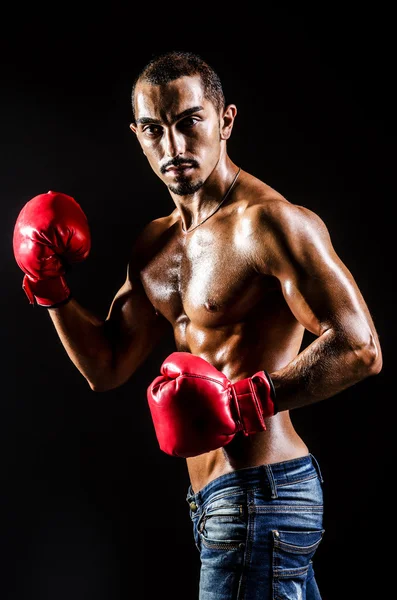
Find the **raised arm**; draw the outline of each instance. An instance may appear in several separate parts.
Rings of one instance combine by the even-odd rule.
[[[22,209],[17,219],[14,231],[13,244],[16,261],[24,273],[22,286],[30,302],[47,310],[68,356],[86,379],[92,389],[98,391],[105,391],[121,385],[132,375],[145,359],[166,329],[167,322],[155,312],[145,293],[139,277],[139,267],[145,259],[144,249],[138,239],[135,243],[125,282],[114,298],[106,318],[101,319],[82,306],[72,297],[65,274],[67,266],[85,260],[90,251],[91,241],[87,218],[79,204],[71,197],[62,193],[50,192],[33,197]],[[147,245],[153,238],[144,231],[141,237]],[[136,255],[139,244],[139,261]]]
[[[99,319],[73,299],[58,308],[49,309],[50,316],[68,356],[86,379],[93,391],[105,391],[119,386],[126,382],[148,356],[166,330],[167,323],[162,317],[157,315],[145,294],[138,277],[132,278],[128,273],[126,281],[115,296],[106,319]]]
[[[382,354],[377,333],[365,300],[352,274],[337,254],[332,244],[328,230],[321,218],[308,209],[283,202],[276,202],[272,211],[260,211],[254,237],[260,270],[274,276],[279,280],[285,299],[296,319],[309,331],[317,337],[297,357],[284,367],[270,374],[276,391],[278,410],[285,410],[307,405],[332,396],[370,376],[378,373],[382,367]]]

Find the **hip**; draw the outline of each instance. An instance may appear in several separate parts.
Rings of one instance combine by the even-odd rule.
[[[201,569],[200,598],[270,598],[270,593],[264,593],[272,588],[277,597],[300,598],[307,586],[315,587],[312,570],[312,559],[323,537],[323,480],[319,465],[313,455],[309,454],[303,457],[287,461],[234,471],[216,478],[195,494],[189,486],[186,498],[193,527],[194,539],[201,558]],[[216,594],[208,590],[218,590]]]

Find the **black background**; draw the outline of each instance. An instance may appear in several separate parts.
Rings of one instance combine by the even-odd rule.
[[[376,323],[384,354],[384,371],[333,398],[293,413],[294,424],[320,462],[325,482],[325,538],[316,556],[317,577],[325,600],[366,597],[370,589],[388,592],[387,545],[393,521],[394,502],[390,493],[394,398],[391,358],[394,320],[394,133],[394,43],[389,28],[391,15],[371,12],[347,16],[337,12],[261,15],[226,10],[217,23],[206,8],[178,7],[178,21],[146,6],[136,11],[106,10],[82,18],[78,6],[42,14],[14,5],[13,16],[3,19],[1,45],[1,154],[0,191],[2,204],[1,269],[2,336],[1,469],[0,597],[9,600],[117,600],[135,598],[196,599],[198,555],[194,547],[185,499],[188,482],[184,461],[168,457],[159,451],[146,402],[146,388],[174,343],[167,339],[125,386],[105,394],[94,394],[66,355],[45,310],[30,306],[21,288],[22,276],[12,254],[12,232],[19,210],[32,196],[52,189],[73,195],[87,213],[93,237],[90,257],[71,271],[68,280],[76,299],[103,317],[124,276],[131,242],[146,221],[172,211],[173,203],[165,187],[153,174],[130,129],[130,88],[137,71],[156,53],[173,49],[196,51],[219,71],[228,101],[237,104],[238,113],[228,152],[238,165],[267,182],[293,202],[307,206],[325,219],[336,249],[357,280]]]

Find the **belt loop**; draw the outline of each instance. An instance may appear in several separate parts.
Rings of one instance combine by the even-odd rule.
[[[264,465],[266,472],[267,478],[270,486],[271,492],[271,498],[274,499],[278,497],[276,484],[274,478],[273,473],[271,467],[271,465]]]
[[[316,458],[310,452],[310,457],[311,457],[315,467],[318,473],[320,480],[322,484],[324,482],[320,467],[318,462]]]
[[[191,485],[189,485],[186,495],[186,501],[189,503],[194,495],[194,493]]]

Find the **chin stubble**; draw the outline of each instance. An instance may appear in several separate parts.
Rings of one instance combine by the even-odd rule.
[[[180,181],[177,183],[170,184],[168,187],[171,192],[177,195],[185,196],[186,195],[192,195],[202,187],[204,181],[200,180],[195,183],[186,180],[184,181]]]

